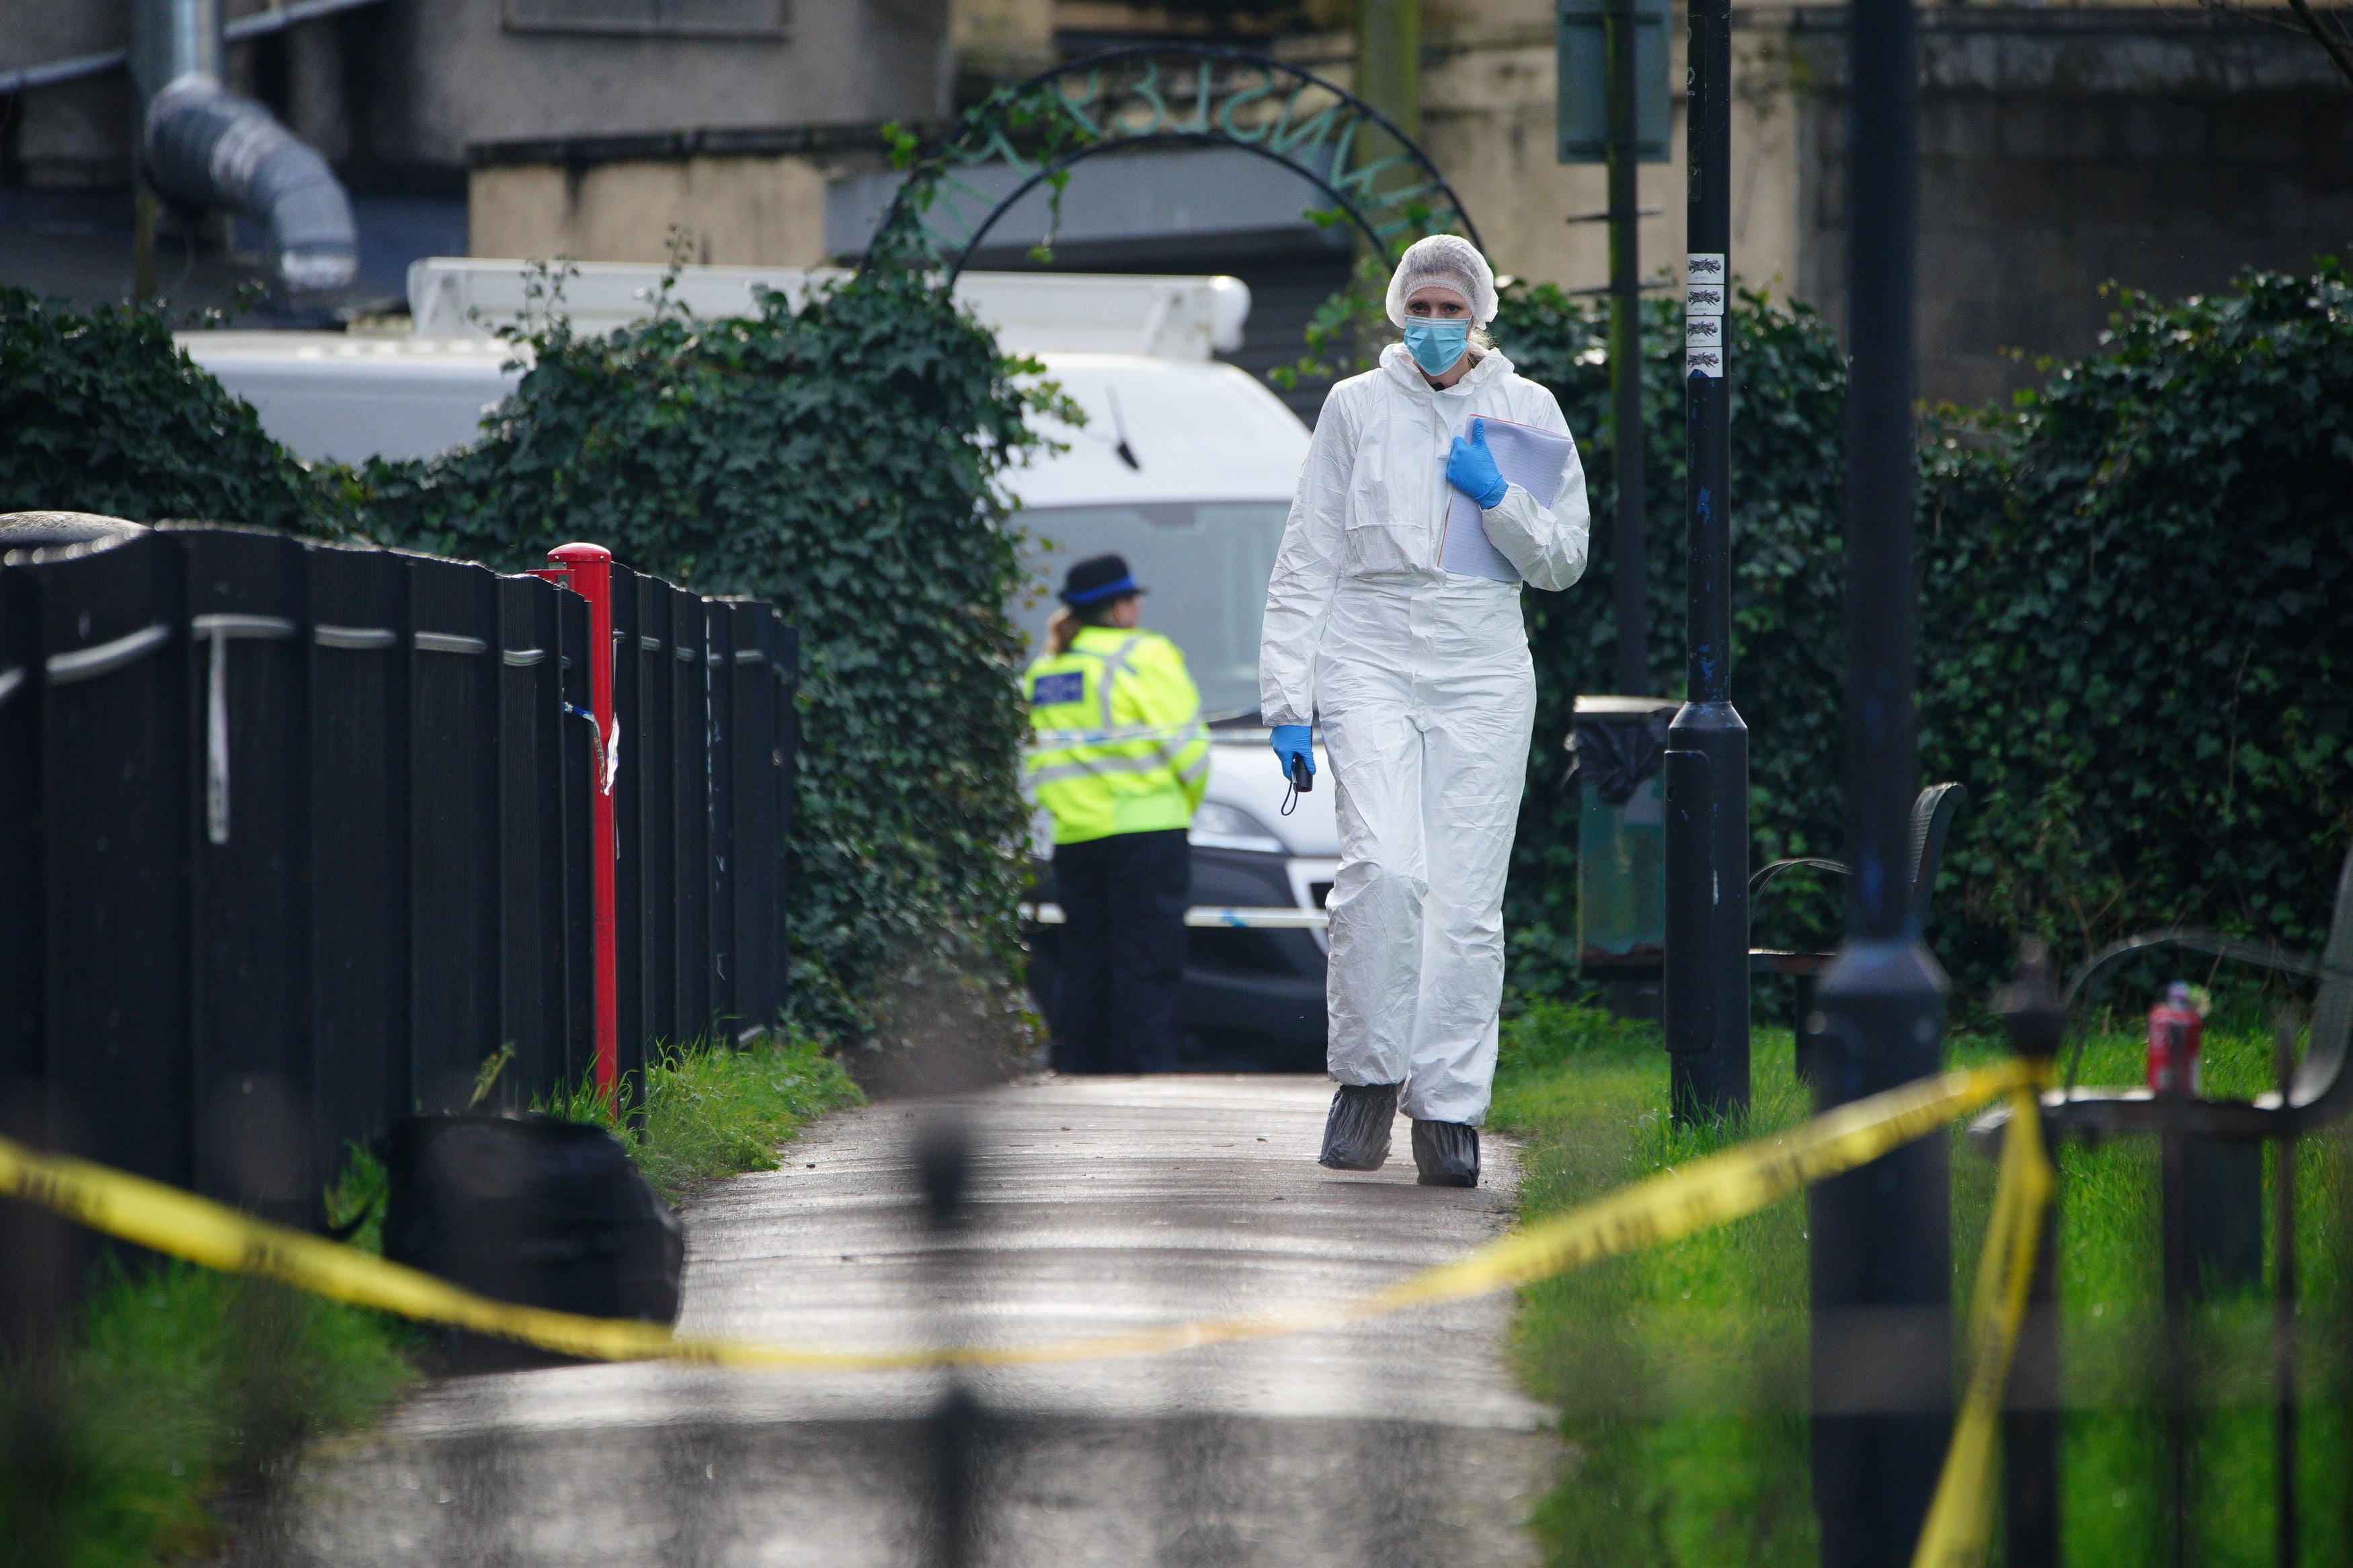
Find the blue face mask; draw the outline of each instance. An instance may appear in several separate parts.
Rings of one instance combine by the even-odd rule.
[[[1470,326],[1466,321],[1412,320],[1403,327],[1403,342],[1419,367],[1430,376],[1440,376],[1451,369],[1464,356]]]

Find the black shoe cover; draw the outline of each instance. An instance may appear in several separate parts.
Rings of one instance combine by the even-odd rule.
[[[1320,1165],[1336,1170],[1372,1171],[1379,1169],[1388,1160],[1400,1083],[1359,1086],[1341,1085],[1329,1109]]]
[[[1480,1181],[1479,1130],[1468,1124],[1417,1120],[1412,1122],[1412,1146],[1419,1172],[1418,1184],[1435,1186],[1476,1187]]]

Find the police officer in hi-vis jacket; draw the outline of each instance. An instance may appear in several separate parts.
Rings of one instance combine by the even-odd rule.
[[[1056,1068],[1075,1074],[1175,1071],[1189,879],[1187,829],[1208,781],[1208,737],[1182,653],[1169,638],[1140,628],[1142,589],[1120,555],[1103,554],[1079,561],[1069,569],[1045,655],[1030,665],[1024,679],[1034,726],[1026,779],[1054,823],[1053,881],[1063,916],[1053,1019]]]

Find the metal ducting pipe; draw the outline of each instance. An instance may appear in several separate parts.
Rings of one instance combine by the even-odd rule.
[[[132,0],[132,65],[142,103],[141,163],[148,181],[167,198],[192,208],[231,208],[268,224],[277,277],[290,292],[310,293],[349,285],[356,270],[356,233],[348,198],[322,157],[280,123],[264,105],[227,92],[221,84],[222,36],[218,0]]]

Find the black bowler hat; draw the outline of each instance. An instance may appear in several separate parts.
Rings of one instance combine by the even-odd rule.
[[[1136,584],[1124,559],[1117,553],[1104,553],[1082,560],[1070,566],[1060,597],[1066,605],[1077,607],[1124,595],[1147,592]]]

